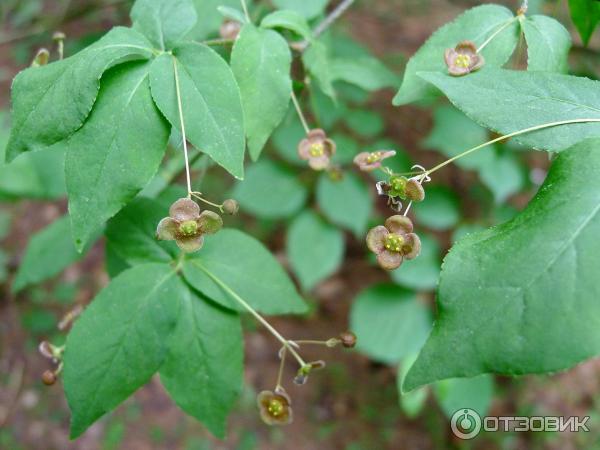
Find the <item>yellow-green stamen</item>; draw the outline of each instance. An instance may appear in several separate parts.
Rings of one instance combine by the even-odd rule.
[[[455,65],[462,68],[467,68],[470,66],[471,62],[471,58],[469,55],[465,54],[459,54],[455,59]]]
[[[319,157],[323,155],[324,153],[324,145],[321,143],[315,143],[310,146],[309,152],[310,156],[315,157]]]
[[[385,237],[384,244],[385,249],[392,252],[397,252],[397,253],[401,252],[403,246],[405,241],[401,235],[390,233]]]
[[[196,234],[198,230],[198,225],[196,221],[194,220],[188,220],[180,224],[179,229],[180,233],[186,236],[192,236]]]
[[[271,399],[269,402],[268,407],[268,411],[272,416],[277,417],[283,414],[284,410],[284,407],[283,402],[277,399]]]

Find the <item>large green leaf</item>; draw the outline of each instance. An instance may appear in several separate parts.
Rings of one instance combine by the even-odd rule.
[[[237,230],[223,230],[206,240],[202,249],[185,260],[183,270],[186,280],[195,288],[211,299],[230,309],[247,312],[247,310],[237,302],[231,292],[240,297],[258,311],[268,314],[299,313],[306,311],[306,305],[299,296],[293,284],[281,266],[269,251],[257,240]]]
[[[168,125],[152,101],[148,77],[149,63],[129,63],[115,68],[103,78],[100,95],[96,105],[85,125],[67,141],[67,153],[65,169],[73,236],[78,250],[84,246],[93,231],[116,213],[140,191],[156,173],[165,152],[168,136]]]
[[[327,223],[312,211],[306,211],[298,216],[292,223],[289,228],[286,241],[286,250],[290,264],[305,291],[311,289],[319,282],[328,277],[336,271],[342,263],[345,243],[343,233]]]
[[[176,327],[168,342],[168,352],[160,371],[161,380],[166,389],[179,407],[202,422],[219,438],[224,438],[226,419],[242,387],[243,365],[243,339],[239,316],[218,306],[186,289],[181,297],[181,304]]]
[[[491,69],[459,78],[435,72],[419,73],[421,77],[437,87],[460,109],[477,122],[502,134],[506,134],[542,124],[575,119],[590,119],[600,120],[600,82],[580,77],[549,73],[514,71],[499,69]],[[539,149],[554,151],[560,151],[587,138],[600,136],[600,122],[556,126],[520,135],[513,139],[519,143]]]
[[[571,37],[569,33],[563,25],[555,19],[541,15],[534,15],[522,20],[521,23],[527,44],[528,66],[528,70],[556,72],[566,73],[568,69],[568,55],[571,45]]]
[[[12,84],[12,130],[6,153],[6,160],[10,161],[23,152],[42,149],[66,138],[81,127],[92,108],[99,90],[99,79],[106,70],[116,64],[135,59],[149,59],[152,55],[151,45],[142,35],[129,28],[115,27],[96,43],[72,57],[43,66],[24,70],[17,75]]]
[[[193,28],[196,23],[197,17],[196,10],[192,0],[136,0],[130,14],[133,22],[133,27],[143,33],[154,45],[163,50],[171,49],[177,43]]]
[[[513,18],[512,12],[503,6],[495,5],[484,5],[470,9],[451,22],[438,29],[425,43],[409,61],[406,67],[402,84],[399,91],[393,99],[394,105],[401,105],[437,95],[435,90],[416,75],[421,71],[434,71],[440,73],[447,73],[447,68],[444,59],[444,53],[447,48],[453,48],[460,42],[466,40],[473,41],[476,45],[480,45],[489,37],[497,31]],[[503,65],[511,56],[518,41],[518,25],[516,21],[499,33],[482,51],[486,62],[485,67],[480,71],[484,72],[490,67],[498,67]]]
[[[152,66],[150,75],[152,95],[163,114],[176,129],[181,130],[174,69],[176,64],[180,87],[184,126],[188,140],[198,149],[208,155],[237,178],[243,178],[244,142],[244,125],[240,91],[230,68],[221,56],[207,46],[196,43],[188,43],[176,48],[172,55],[164,54],[156,58]]]
[[[600,5],[597,1],[583,0],[569,0],[569,5],[571,17],[585,45],[587,45],[600,20]]]
[[[359,294],[352,306],[350,317],[351,328],[357,335],[357,349],[365,353],[375,360],[390,364],[397,364],[401,359],[414,353],[420,349],[428,334],[431,327],[431,318],[427,307],[417,299],[414,293],[392,284],[380,284],[368,288]]]
[[[165,360],[168,339],[175,328],[183,286],[172,268],[165,264],[147,264],[137,266],[122,273],[103,289],[75,323],[67,338],[64,360],[64,388],[72,414],[71,425],[71,439],[80,436],[92,423],[118,405],[149,380]]]
[[[488,375],[482,375],[472,378],[464,378],[446,379],[435,384],[434,389],[435,396],[441,408],[449,419],[457,410],[468,408],[473,410],[483,417],[488,413],[492,400],[494,392],[494,380],[492,376]],[[412,392],[420,392],[418,390]]]
[[[406,378],[404,389],[409,390],[444,378],[467,377],[489,372],[507,374],[542,373],[566,369],[585,359],[600,353],[600,331],[597,318],[600,314],[600,285],[596,268],[600,263],[600,246],[597,238],[600,229],[600,139],[584,141],[557,157],[543,186],[524,211],[508,222],[496,227],[466,236],[455,245],[444,261],[438,294],[438,317],[430,337]]]
[[[414,204],[413,207],[416,223],[434,230],[444,230],[449,229],[456,225],[460,219],[459,199],[455,192],[444,186],[431,186],[425,185],[425,200],[419,203]]]
[[[291,59],[291,53],[287,42],[277,33],[271,30],[258,29],[251,24],[246,24],[242,29],[233,47],[230,64],[239,85],[244,113],[244,122],[250,156],[253,160],[257,160],[268,138],[285,116],[289,105],[292,88],[290,75]]]

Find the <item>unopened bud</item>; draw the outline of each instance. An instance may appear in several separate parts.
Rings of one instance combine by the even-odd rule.
[[[357,338],[355,334],[349,331],[344,332],[340,333],[339,338],[343,346],[347,348],[353,348],[356,344]]]
[[[49,59],[49,52],[46,48],[42,48],[40,49],[39,49],[36,55],[31,64],[31,67],[36,67],[43,66],[47,64]]]
[[[55,373],[51,370],[47,370],[43,372],[42,376],[42,380],[44,384],[49,386],[55,384],[57,378]]]
[[[64,32],[60,31],[57,31],[53,33],[52,39],[55,41],[62,41],[66,39],[66,36]]]
[[[424,200],[425,196],[425,192],[423,187],[420,182],[413,178],[408,180],[405,187],[405,194],[408,199],[417,202]]]
[[[228,199],[223,202],[222,206],[224,214],[233,215],[237,214],[237,213],[239,209],[239,205],[237,201],[233,199]]]

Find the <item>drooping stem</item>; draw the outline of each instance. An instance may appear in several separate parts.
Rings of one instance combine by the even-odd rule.
[[[277,378],[276,385],[275,389],[276,391],[282,388],[281,382],[284,368],[287,351],[287,347],[283,347],[281,350],[280,356],[281,358],[280,365]]]
[[[200,192],[194,192],[196,191],[190,193],[193,196],[200,201],[219,209],[222,213],[223,211],[223,206],[222,204],[218,204],[211,202],[204,198]]]
[[[247,21],[249,22],[247,23],[251,23],[251,18],[250,18],[246,2],[245,0],[240,0],[241,2],[242,8]]]
[[[491,35],[477,48],[477,53],[480,53],[495,37],[505,29],[511,25],[517,20],[518,20],[518,16],[515,16],[508,20],[501,26]]]
[[[310,133],[310,128],[309,128],[305,117],[302,111],[297,98],[295,94],[292,89],[291,98],[293,103],[306,134]]]
[[[428,176],[452,162],[489,145],[520,135],[527,133],[557,126],[570,124],[596,122],[600,123],[600,118],[585,118],[581,119],[573,119],[547,123],[530,127],[507,134],[481,144],[465,151],[451,158],[424,172],[422,176]]]
[[[184,155],[186,173],[186,177],[188,194],[188,198],[191,197],[192,193],[190,169],[187,144],[184,121],[183,115],[181,94],[179,80],[177,64],[176,58],[173,56],[174,73],[175,79],[176,95],[177,99],[179,116],[180,120],[180,124],[182,135]]]

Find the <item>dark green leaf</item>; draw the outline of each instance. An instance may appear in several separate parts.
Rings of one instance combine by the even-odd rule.
[[[556,72],[566,73],[568,70],[568,55],[571,45],[571,36],[564,26],[559,22],[552,18],[541,15],[533,15],[521,20],[521,23],[527,44],[528,66],[528,70]]]
[[[597,1],[585,0],[569,0],[569,6],[572,20],[578,30],[584,44],[587,45],[600,20],[600,5]]]
[[[142,33],[159,49],[166,50],[173,48],[194,26],[197,19],[196,10],[192,0],[136,0],[130,14],[133,22],[133,27]]]

